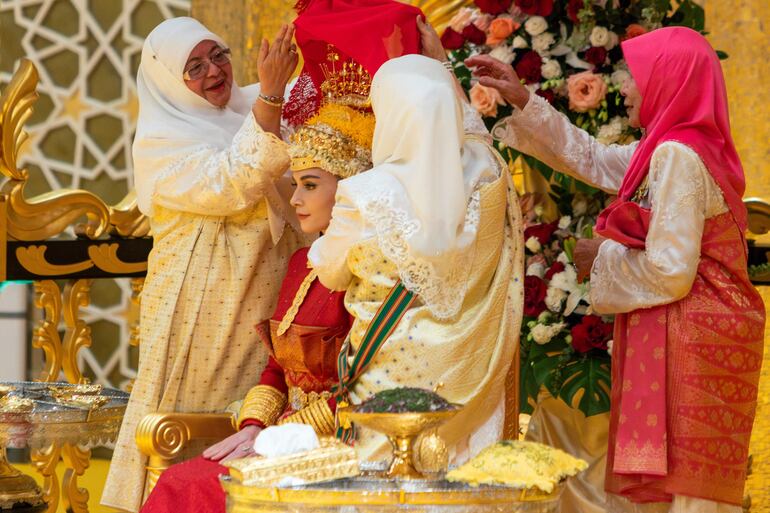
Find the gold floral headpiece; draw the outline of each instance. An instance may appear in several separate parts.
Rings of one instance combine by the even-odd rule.
[[[290,153],[292,172],[317,167],[342,178],[347,178],[367,169],[371,168],[371,148],[375,122],[373,114],[360,111],[348,106],[333,103],[329,103],[322,106],[318,113],[297,129],[291,137]]]

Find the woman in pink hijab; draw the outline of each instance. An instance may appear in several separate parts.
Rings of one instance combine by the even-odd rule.
[[[605,488],[609,493],[607,511],[740,513],[762,356],[765,307],[748,279],[746,241],[747,214],[741,199],[745,186],[744,174],[730,134],[726,90],[717,54],[700,34],[687,28],[669,26],[624,42],[622,47],[631,75],[622,88],[631,126],[641,127],[645,134],[639,142],[626,146],[602,145],[521,84],[512,68],[487,57],[472,57],[466,64],[474,67],[482,85],[496,88],[516,108],[512,116],[500,122],[492,133],[504,143],[618,197],[599,217],[596,230],[602,237],[580,241],[574,257],[579,273],[590,274],[592,304],[596,312],[616,315],[613,354],[612,402]]]

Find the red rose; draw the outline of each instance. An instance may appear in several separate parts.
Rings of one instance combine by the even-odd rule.
[[[478,28],[475,24],[471,23],[463,29],[462,33],[462,37],[474,44],[479,45],[485,44],[487,37],[486,33]]]
[[[524,13],[530,15],[537,15],[545,17],[550,15],[553,9],[553,0],[515,0],[514,3]]]
[[[461,48],[465,43],[465,38],[459,33],[450,27],[447,27],[441,37],[441,41],[444,48],[450,50],[456,50]]]
[[[578,14],[585,6],[585,0],[569,0],[567,7],[567,14],[571,21],[576,24],[580,22]]]
[[[547,286],[543,280],[535,276],[525,276],[524,285],[524,306],[523,311],[525,316],[536,317],[546,309],[544,300],[547,293]]]
[[[585,53],[584,59],[588,62],[592,64],[597,67],[604,65],[607,55],[607,50],[602,47],[590,47]]]
[[[566,267],[562,262],[557,261],[545,272],[544,277],[545,280],[549,280],[556,274],[564,271]]]
[[[540,81],[542,77],[541,70],[542,60],[539,54],[534,51],[528,51],[523,55],[515,66],[515,71],[520,78],[524,79],[526,83],[535,83]]]
[[[511,5],[513,0],[473,0],[477,6],[482,12],[494,15],[503,14],[501,13],[507,12]]]
[[[542,90],[544,89],[539,89],[535,91],[536,96],[537,95],[543,98],[551,104],[553,104],[555,100],[555,94],[553,90],[551,89]]]
[[[588,315],[582,318],[581,323],[571,328],[572,342],[573,348],[578,352],[585,353],[593,349],[598,349],[607,350],[607,342],[611,339],[613,330],[612,324],[606,323],[598,316]]]
[[[558,221],[550,223],[544,223],[533,225],[525,229],[524,234],[524,239],[525,241],[534,236],[537,238],[541,245],[546,245],[549,241],[551,237],[558,227]]]

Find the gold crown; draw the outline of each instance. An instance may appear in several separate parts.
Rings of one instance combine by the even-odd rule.
[[[371,167],[371,147],[375,123],[373,114],[359,111],[348,106],[331,103],[323,105],[317,114],[300,127],[291,137],[291,144],[289,151],[291,158],[291,170],[296,171],[317,167],[342,178],[350,177]]]
[[[328,47],[327,62],[320,65],[325,80],[321,83],[321,90],[325,102],[351,106],[361,108],[365,108],[370,106],[369,94],[371,85],[371,76],[361,65],[351,61],[340,63],[340,55],[331,44]]]

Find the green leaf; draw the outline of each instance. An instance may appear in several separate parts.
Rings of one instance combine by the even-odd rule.
[[[669,24],[688,27],[698,31],[704,30],[705,24],[705,12],[703,8],[695,3],[691,0],[684,0],[674,14],[670,19]]]
[[[716,53],[718,57],[720,60],[724,60],[729,58],[729,55],[725,52],[720,50],[716,50]]]
[[[567,404],[573,405],[578,393],[583,392],[577,407],[587,416],[597,415],[609,411],[610,405],[610,397],[609,392],[611,378],[610,374],[609,357],[602,357],[585,355],[569,363],[564,369],[565,380],[559,395]]]

